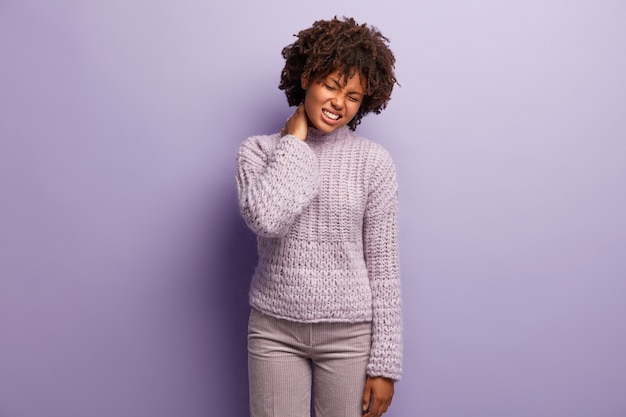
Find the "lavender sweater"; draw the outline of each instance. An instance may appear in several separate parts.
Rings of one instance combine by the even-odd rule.
[[[258,236],[258,263],[252,279],[249,296],[251,306],[269,315],[298,322],[372,322],[372,345],[367,371],[369,376],[385,376],[399,381],[402,367],[400,289],[397,238],[397,186],[394,165],[388,153],[380,146],[343,127],[329,135],[310,127],[306,143],[291,135],[254,136],[242,143],[237,156],[237,187],[241,212],[247,224]]]

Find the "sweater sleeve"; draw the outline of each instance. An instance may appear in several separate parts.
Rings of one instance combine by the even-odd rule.
[[[384,156],[375,169],[371,180],[364,219],[364,244],[365,258],[372,294],[373,321],[372,326],[372,346],[367,371],[369,376],[382,376],[397,380],[401,379],[402,369],[402,328],[397,225],[398,210],[397,193],[397,183],[394,165],[389,155],[385,151]]]
[[[306,143],[291,135],[286,135],[278,140],[277,146],[273,147],[261,139],[269,137],[251,137],[242,144],[237,155],[237,167],[236,182],[241,213],[249,227],[260,236],[269,237],[281,237],[285,235],[296,218],[312,200],[319,190],[319,173],[317,159],[314,153]]]

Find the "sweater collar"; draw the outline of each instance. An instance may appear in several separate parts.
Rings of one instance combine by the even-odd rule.
[[[343,139],[347,138],[349,135],[349,129],[347,125],[329,133],[325,133],[314,127],[310,126],[308,127],[307,136],[307,141],[315,142],[326,141],[331,141]]]

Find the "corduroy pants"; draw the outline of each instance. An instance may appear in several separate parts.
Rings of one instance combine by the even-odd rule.
[[[362,398],[366,376],[366,371],[371,345],[371,323],[301,323],[278,319],[260,312],[253,308],[250,313],[248,333],[248,361],[251,417],[310,417],[312,390],[315,417],[360,417],[362,413]]]

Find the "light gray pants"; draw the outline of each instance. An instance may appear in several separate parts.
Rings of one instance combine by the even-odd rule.
[[[248,361],[251,417],[310,417],[311,393],[313,388],[315,417],[360,417],[362,413],[362,399],[371,344],[371,323],[299,323],[275,318],[264,314],[253,308],[250,313],[248,333]]]

